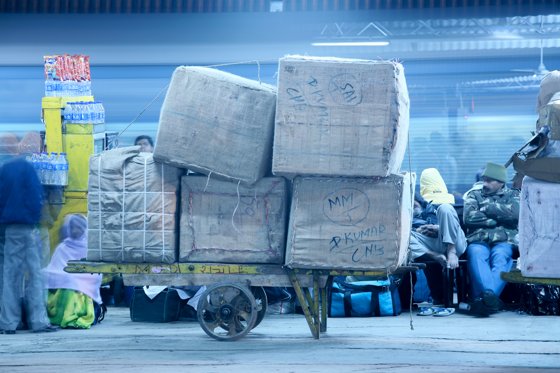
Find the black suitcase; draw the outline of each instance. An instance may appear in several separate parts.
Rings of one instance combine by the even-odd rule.
[[[167,288],[165,289],[155,297],[151,299],[146,295],[142,287],[135,287],[132,297],[130,308],[130,316],[132,321],[139,322],[166,322],[177,321],[179,318],[181,306],[181,299],[176,290]]]

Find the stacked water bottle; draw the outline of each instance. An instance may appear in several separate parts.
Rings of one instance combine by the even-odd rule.
[[[45,96],[64,97],[91,96],[91,86],[89,56],[81,55],[66,55],[56,55],[44,56],[45,92]]]
[[[81,124],[100,124],[105,123],[105,111],[101,102],[97,102],[68,102],[65,107],[63,115],[64,123]]]
[[[64,186],[68,185],[68,163],[65,152],[58,153],[52,152],[49,155],[46,151],[42,153],[33,153],[29,160],[32,164],[40,180],[43,185]]]

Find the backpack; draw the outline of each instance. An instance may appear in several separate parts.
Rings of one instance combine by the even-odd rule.
[[[335,277],[329,293],[328,302],[328,317],[360,317],[383,316],[398,316],[401,312],[401,308],[400,299],[398,291],[399,279],[395,279],[364,281],[346,282],[341,279]]]

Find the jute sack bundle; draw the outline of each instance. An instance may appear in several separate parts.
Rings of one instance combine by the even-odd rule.
[[[286,176],[301,175],[356,176],[387,176],[398,172],[404,157],[409,127],[409,100],[403,67],[398,63],[387,61],[374,61],[316,57],[288,56],[280,59],[273,153],[273,174]]]
[[[289,223],[285,265],[292,268],[367,270],[381,270],[390,272],[406,262],[411,227],[412,211],[412,191],[414,187],[414,174],[403,173],[386,177],[362,178],[295,177]]]
[[[154,156],[157,160],[208,175],[241,181],[246,184],[253,184],[261,178],[270,170],[272,141],[276,98],[275,87],[214,69],[202,67],[180,66],[174,72],[161,111]]]
[[[519,249],[522,275],[528,277],[560,278],[560,237],[558,233],[558,224],[560,220],[560,184],[539,180],[526,176],[523,180],[520,198],[519,235]]]
[[[279,177],[266,177],[249,187],[232,182],[213,179],[205,177],[188,175],[182,178],[181,203],[180,244],[179,261],[218,262],[242,264],[260,263],[283,264],[285,248],[288,193],[286,179]]]
[[[156,262],[171,263],[176,261],[176,228],[177,194],[181,170],[155,161],[150,153],[140,153],[138,146],[110,150],[90,157],[90,169],[88,185],[88,260],[95,261],[122,262]]]

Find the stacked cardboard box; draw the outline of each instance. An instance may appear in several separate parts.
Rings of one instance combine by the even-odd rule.
[[[164,163],[199,172],[206,176],[184,176],[182,180],[180,233],[180,248],[175,259],[174,223],[178,174],[171,167],[145,161],[142,155],[123,153],[92,158],[90,181],[90,259],[118,261],[201,262],[286,264],[295,268],[367,270],[395,268],[405,261],[411,219],[413,174],[398,174],[404,153],[408,129],[408,95],[402,66],[397,63],[301,57],[293,56],[279,60],[279,93],[272,87],[212,69],[197,67],[178,67],[174,73],[161,113],[154,158]],[[283,176],[295,176],[287,245],[286,232],[288,189]],[[165,169],[158,184],[143,183],[142,177]],[[274,177],[265,177],[270,170],[271,160]]]
[[[290,267],[310,268],[366,270],[395,268],[405,262],[410,232],[412,195],[410,174],[374,178],[351,178],[297,177],[294,181],[294,186],[288,234],[288,247],[286,255],[286,265]]]
[[[286,176],[305,175],[295,177],[286,253],[286,265],[295,268],[343,269],[356,270],[393,269],[405,262],[411,225],[413,175],[398,173],[404,155],[408,132],[409,112],[408,94],[402,66],[397,63],[342,59],[290,56],[280,59],[273,156],[273,174]]]
[[[122,262],[156,262],[171,263],[176,261],[176,249],[177,233],[176,226],[177,194],[181,171],[177,168],[154,161],[151,153],[139,153],[139,147],[128,147],[111,150],[90,157],[90,167],[88,191],[88,250],[87,259],[93,261]]]
[[[273,160],[273,172],[277,175],[287,175],[384,176],[398,172],[404,156],[408,136],[409,118],[409,97],[402,67],[399,63],[328,58],[289,56],[281,59],[279,64],[278,97],[275,126]]]

